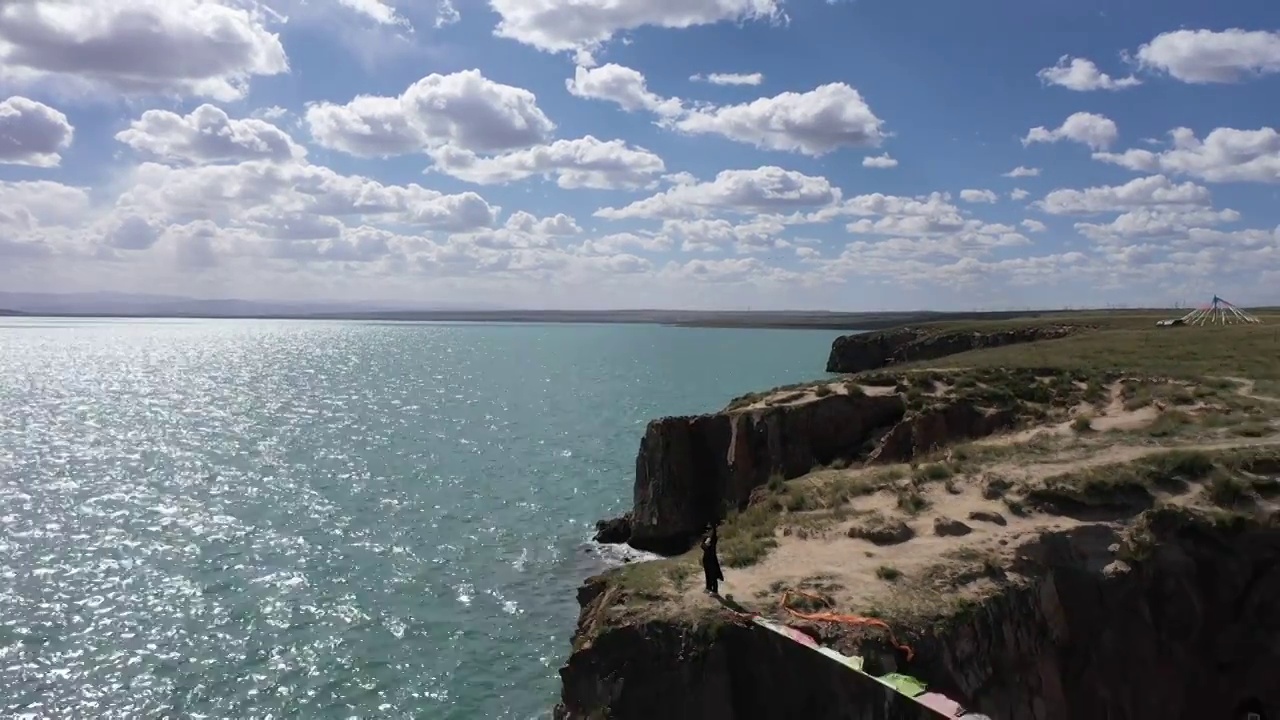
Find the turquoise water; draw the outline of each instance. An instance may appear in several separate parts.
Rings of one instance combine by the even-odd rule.
[[[635,454],[645,421],[658,416],[714,410],[736,394],[821,375],[833,332],[687,329],[640,326],[386,324],[343,322],[7,319],[0,321],[0,715],[24,717],[410,717],[477,720],[544,717],[559,693],[558,677],[576,617],[575,587],[605,561],[587,545],[594,520],[619,510],[629,501]]]

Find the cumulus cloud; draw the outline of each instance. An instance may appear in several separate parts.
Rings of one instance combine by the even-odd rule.
[[[61,162],[60,152],[71,146],[74,135],[74,128],[63,113],[45,104],[19,96],[12,96],[0,103],[0,164],[24,165],[38,167],[57,167]]]
[[[90,204],[88,192],[85,188],[72,186],[50,181],[30,181],[8,182],[0,181],[0,223],[12,232],[30,231],[42,226],[77,224],[87,211]]]
[[[1115,122],[1101,115],[1084,112],[1078,112],[1071,115],[1057,128],[1052,130],[1042,126],[1032,128],[1022,141],[1024,147],[1033,143],[1051,143],[1066,140],[1082,143],[1094,150],[1106,150],[1118,137],[1118,129]]]
[[[577,66],[574,77],[566,81],[566,87],[574,96],[612,101],[627,111],[647,110],[659,116],[661,124],[689,134],[712,134],[765,149],[796,152],[817,157],[843,147],[878,147],[886,136],[882,120],[875,115],[857,90],[843,83],[829,83],[804,93],[788,92],[736,105],[717,106],[705,103],[689,108],[678,98],[665,98],[649,91],[644,75],[634,69],[611,63],[593,68]]]
[[[988,189],[965,189],[960,191],[960,198],[966,202],[973,203],[996,203],[999,197],[992,191]]]
[[[488,80],[479,70],[473,69],[445,75],[431,74],[414,83],[398,97],[358,96],[346,104],[317,103],[307,107],[306,120],[317,143],[325,147],[364,157],[382,157],[411,153],[445,145],[469,152],[495,152],[530,146],[548,139],[556,127],[538,106],[535,95],[528,90]]]
[[[1280,132],[1273,128],[1262,128],[1255,130],[1241,130],[1229,128],[1215,128],[1201,141],[1190,128],[1176,128],[1170,132],[1172,148],[1159,152],[1133,148],[1122,153],[1094,153],[1094,159],[1124,167],[1137,172],[1156,172],[1187,175],[1209,182],[1248,182],[1271,183],[1280,182]]]
[[[1019,166],[1008,172],[1001,175],[1004,177],[1016,178],[1027,177],[1035,177],[1041,175],[1041,170],[1038,168]]]
[[[1048,193],[1044,199],[1034,204],[1043,211],[1052,214],[1087,214],[1114,211],[1121,211],[1154,206],[1208,206],[1211,196],[1207,188],[1190,182],[1176,184],[1164,175],[1154,175],[1148,177],[1138,178],[1119,186],[1101,186],[1082,189],[1059,189]]]
[[[612,63],[588,69],[581,66],[576,67],[574,78],[565,81],[568,91],[577,97],[610,101],[617,104],[626,111],[648,110],[662,116],[672,116],[680,114],[683,110],[680,99],[674,98],[663,98],[648,90],[645,77],[634,69]]]
[[[781,212],[811,209],[831,204],[840,200],[840,191],[825,178],[809,176],[773,166],[764,166],[750,170],[727,170],[719,172],[713,181],[672,187],[662,193],[632,203],[622,208],[603,208],[595,212],[596,216],[611,219],[642,218],[673,218],[702,217],[715,212]]]
[[[205,103],[185,116],[162,110],[148,110],[127,129],[116,134],[115,139],[150,157],[164,162],[185,163],[237,162],[257,159],[281,161],[304,158],[307,152],[287,134],[271,123],[254,118],[232,119],[220,108]]]
[[[277,35],[266,28],[264,13],[255,6],[193,0],[99,0],[77,4],[60,0],[25,0],[0,5],[0,79],[21,85],[48,80],[78,91],[108,90],[116,93],[194,95],[227,102],[245,97],[252,77],[277,75],[290,70],[286,55]]]
[[[1019,224],[1030,232],[1043,232],[1047,231],[1047,227],[1043,222],[1032,219],[1025,219]]]
[[[546,51],[569,51],[597,46],[620,32],[646,26],[680,29],[724,21],[771,20],[781,17],[780,1],[772,0],[490,0],[490,5],[501,17],[494,34]]]
[[[762,73],[757,72],[748,74],[742,73],[720,73],[696,74],[689,77],[690,81],[699,82],[705,82],[716,85],[726,85],[735,86],[746,85],[753,86],[760,85],[763,81],[764,77]]]
[[[1076,223],[1075,228],[1083,235],[1097,242],[1117,242],[1139,237],[1157,237],[1186,236],[1192,229],[1237,222],[1241,219],[1240,213],[1231,209],[1217,210],[1206,208],[1165,207],[1139,207],[1117,216],[1112,222],[1102,224],[1086,223]]]
[[[342,175],[326,167],[302,163],[281,164],[264,161],[251,161],[232,165],[208,165],[177,167],[143,162],[133,173],[131,187],[118,199],[119,210],[180,224],[206,220],[220,226],[232,226],[245,221],[283,226],[290,220],[304,215],[354,219],[369,218],[432,229],[458,232],[494,226],[499,210],[472,191],[449,195],[417,185],[387,185],[364,176]],[[268,218],[285,218],[278,223]]]
[[[1213,32],[1206,29],[1173,31],[1160,34],[1148,43],[1141,46],[1134,57],[1141,67],[1166,74],[1183,82],[1197,84],[1239,82],[1249,78],[1280,72],[1280,32],[1268,31],[1248,31],[1236,28]]]
[[[721,218],[668,219],[663,221],[661,237],[681,240],[680,247],[685,252],[713,253],[730,248],[741,254],[758,252],[790,245],[779,236],[786,230],[785,224],[763,215],[746,222],[737,223]]]
[[[882,120],[876,116],[858,91],[844,83],[830,83],[804,93],[786,92],[773,97],[761,98],[746,104],[694,109],[673,124],[678,129],[689,134],[714,134],[764,149],[792,151],[812,156],[821,156],[842,147],[878,147],[885,137]]]
[[[862,163],[862,167],[885,169],[896,167],[899,163],[896,159],[892,158],[887,152],[879,156],[868,156],[863,158]]]
[[[534,176],[555,177],[559,186],[566,189],[583,188],[609,189],[645,187],[666,170],[661,158],[647,150],[632,147],[620,140],[603,141],[589,135],[575,140],[557,140],[551,143],[490,157],[480,157],[474,153],[449,146],[429,151],[436,164],[433,169],[460,179],[480,184],[505,184]]]
[[[504,224],[507,229],[535,235],[552,236],[567,236],[580,233],[581,229],[571,216],[561,213],[540,219],[530,213],[523,211],[515,211]]]
[[[1134,76],[1118,79],[1114,79],[1109,75],[1100,71],[1092,61],[1084,58],[1073,58],[1068,55],[1063,55],[1054,66],[1040,70],[1036,75],[1044,84],[1061,86],[1074,91],[1119,90],[1136,86],[1141,84],[1141,80]]]
[[[1020,188],[1016,188],[1009,192],[1010,199],[1017,201],[1022,200],[1029,196],[1029,192]]]

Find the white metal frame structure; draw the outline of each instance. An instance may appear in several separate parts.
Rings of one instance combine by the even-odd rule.
[[[1189,325],[1219,324],[1223,325],[1253,323],[1261,323],[1260,319],[1214,294],[1211,303],[1194,310],[1181,318],[1182,322]]]

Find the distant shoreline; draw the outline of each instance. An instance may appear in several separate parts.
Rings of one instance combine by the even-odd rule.
[[[340,320],[396,322],[455,322],[643,324],[704,328],[841,330],[846,331],[881,329],[914,323],[963,320],[999,320],[1064,315],[1080,312],[1063,310],[1043,311],[951,312],[925,311],[844,313],[840,312],[772,311],[694,311],[626,310],[575,311],[561,310],[445,311],[395,311],[282,313],[151,312],[126,313],[116,312],[31,312],[0,310],[0,316],[31,318],[138,319],[205,319]]]

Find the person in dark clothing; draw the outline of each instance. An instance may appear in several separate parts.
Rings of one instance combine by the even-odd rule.
[[[718,582],[724,579],[717,555],[717,548],[718,538],[717,533],[718,525],[712,525],[710,534],[703,539],[701,544],[702,550],[702,564],[706,586],[706,592],[712,595],[718,595]]]

